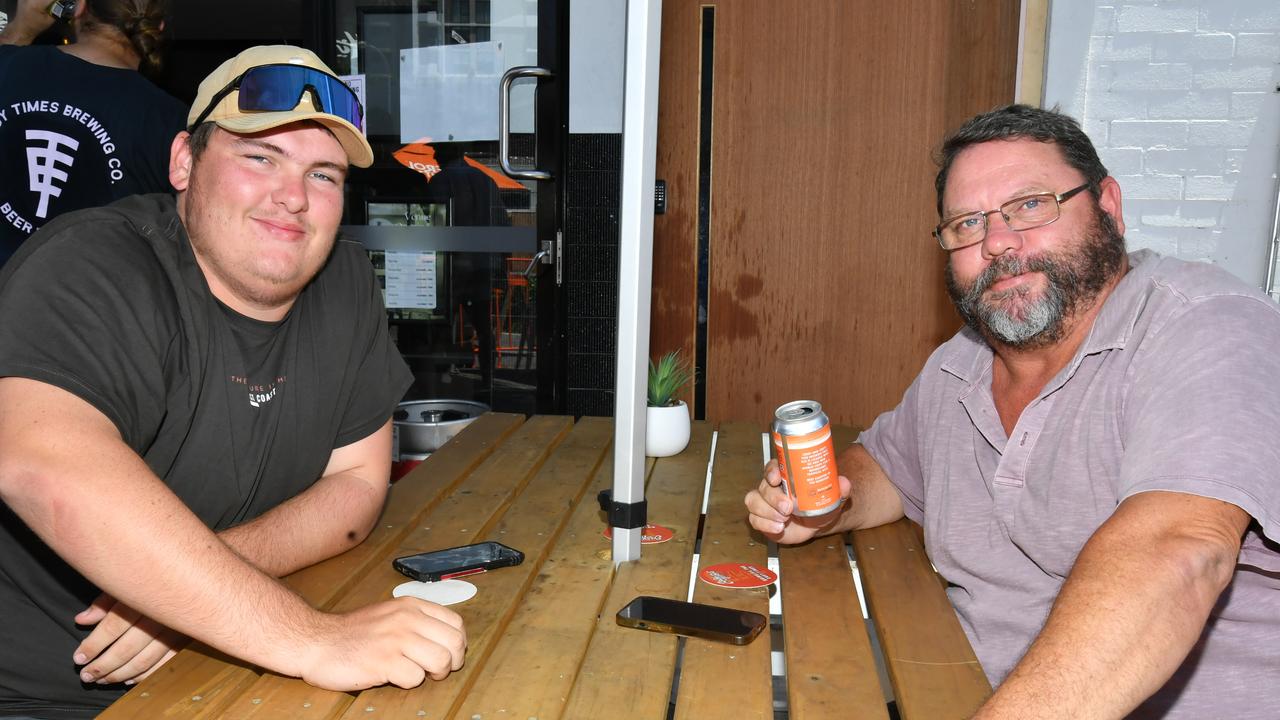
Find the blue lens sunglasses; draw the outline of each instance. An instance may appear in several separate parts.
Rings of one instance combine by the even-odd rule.
[[[353,91],[338,78],[313,68],[289,64],[268,64],[248,69],[215,94],[209,104],[187,130],[192,131],[201,124],[217,104],[234,91],[239,90],[238,107],[239,111],[262,112],[293,110],[306,92],[310,89],[316,110],[344,119],[363,132],[363,114],[361,104]]]

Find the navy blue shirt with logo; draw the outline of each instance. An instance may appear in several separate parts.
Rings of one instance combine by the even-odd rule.
[[[132,194],[173,191],[167,178],[169,150],[174,136],[185,127],[187,108],[135,71],[92,64],[51,46],[5,46],[0,46],[0,265],[4,264],[24,240],[53,217],[72,210],[100,206]]]

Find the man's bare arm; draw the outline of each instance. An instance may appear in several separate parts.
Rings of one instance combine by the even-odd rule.
[[[1200,637],[1209,613],[1233,575],[1243,534],[1251,518],[1236,505],[1183,493],[1148,492],[1126,499],[1085,545],[1055,603],[1043,629],[1020,662],[974,718],[1122,718],[1166,683]]]
[[[277,578],[343,552],[364,539],[378,516],[386,496],[390,466],[391,425],[389,421],[383,427],[363,439],[333,451],[322,478],[304,492],[251,521],[218,533],[218,537],[248,562]],[[105,593],[75,618],[77,623],[95,628],[77,647],[73,658],[82,665],[81,680],[105,684],[138,681],[153,672],[185,644],[185,638]]]
[[[334,556],[360,543],[368,534],[379,516],[387,493],[391,460],[391,424],[390,420],[377,431],[363,439],[333,451],[321,478],[307,490],[255,519],[219,533],[219,537],[240,555],[265,572],[278,577]]]
[[[16,7],[6,26],[0,33],[0,44],[29,45],[43,32],[53,25],[55,18],[47,12],[52,0],[18,0]]]
[[[160,623],[247,661],[333,689],[354,689],[389,682],[410,688],[428,675],[439,678],[461,665],[465,639],[458,616],[430,603],[390,601],[341,615],[319,613],[262,571],[243,560],[198,520],[121,440],[115,426],[92,406],[67,392],[33,380],[0,377],[0,496],[51,548],[101,589]]]

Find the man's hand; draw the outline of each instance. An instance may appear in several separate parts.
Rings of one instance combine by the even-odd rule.
[[[74,660],[77,665],[85,665],[81,670],[81,680],[87,683],[110,684],[124,682],[131,684],[145,678],[167,661],[189,641],[186,637],[146,617],[103,592],[90,606],[75,617],[76,624],[97,626],[75,650]]]
[[[55,19],[48,11],[52,0],[18,0],[16,7],[8,23],[0,34],[0,44],[28,45],[38,36],[53,25]]]
[[[439,680],[462,667],[467,643],[462,618],[445,607],[415,598],[404,597],[357,609],[341,615],[323,615],[319,636],[303,639],[309,651],[303,659],[299,674],[309,684],[331,690],[354,691],[389,683],[406,689],[418,686],[427,676]]]
[[[748,510],[750,525],[775,542],[786,545],[802,543],[818,535],[829,534],[841,518],[843,513],[839,510],[811,518],[793,515],[794,503],[781,486],[782,478],[775,459],[765,464],[763,476],[758,487],[747,494],[743,500]],[[841,474],[839,479],[842,505],[849,496],[851,487],[849,479]]]

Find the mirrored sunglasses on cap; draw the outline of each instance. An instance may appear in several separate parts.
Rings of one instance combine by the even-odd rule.
[[[290,64],[269,64],[250,68],[216,93],[205,109],[191,125],[189,130],[193,130],[205,120],[217,105],[233,91],[239,90],[238,109],[243,112],[291,111],[296,107],[306,91],[311,91],[316,110],[344,119],[363,133],[362,110],[359,100],[351,88],[337,78],[322,71],[308,67]]]

